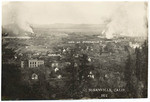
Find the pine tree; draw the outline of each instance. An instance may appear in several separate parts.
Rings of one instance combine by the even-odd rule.
[[[125,73],[124,71],[125,76],[126,86],[127,93],[127,97],[133,97],[134,91],[134,89],[132,83],[132,79],[131,81],[132,77],[133,70],[131,66],[132,64],[130,52],[127,58],[125,69]]]
[[[148,43],[145,39],[145,41],[142,47],[142,51],[141,62],[142,65],[141,70],[142,68],[141,74],[141,78],[144,84],[143,95],[143,97],[147,97],[147,93],[148,89],[147,91],[148,83]]]
[[[136,59],[136,65],[135,63],[136,69],[136,76],[140,81],[141,79],[141,53],[139,48],[137,48],[135,49]]]

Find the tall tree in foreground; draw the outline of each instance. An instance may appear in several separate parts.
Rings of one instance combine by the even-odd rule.
[[[131,78],[132,74],[131,65],[131,55],[129,54],[127,58],[125,69],[125,73],[124,71],[126,84],[127,97],[132,97],[131,93],[132,87]]]
[[[147,95],[148,89],[147,91],[148,85],[148,43],[146,39],[143,45],[142,44],[141,58],[141,81],[143,84],[143,88],[142,97],[147,97]]]

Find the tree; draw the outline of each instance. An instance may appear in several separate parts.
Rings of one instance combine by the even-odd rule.
[[[22,79],[22,74],[20,68],[19,70],[19,66],[15,63],[8,63],[13,60],[14,60],[14,55],[16,54],[14,50],[15,49],[8,48],[6,47],[10,44],[8,43],[3,43],[2,48],[2,59],[3,63],[2,64],[2,100],[11,100],[22,99],[26,99],[28,96],[28,94],[30,90],[28,86],[27,86],[23,83],[22,82],[21,77]]]
[[[131,67],[132,65],[132,61],[130,53],[129,54],[126,61],[125,69],[124,76],[125,74],[126,87],[127,97],[134,97],[134,96],[135,92],[134,94],[135,91],[133,87],[132,79],[133,77],[133,68]]]
[[[148,88],[147,90],[148,84],[148,42],[146,39],[144,43],[142,46],[141,60],[141,70],[142,68],[141,73],[141,79],[144,84],[143,95],[143,97],[147,97]]]
[[[70,73],[65,77],[68,77],[69,81],[68,81],[66,86],[70,86],[67,92],[68,96],[68,97],[76,99],[84,97],[87,95],[88,95],[88,93],[83,91],[83,89],[87,89],[89,80],[88,75],[91,70],[93,70],[93,66],[91,65],[90,64],[88,60],[88,55],[84,53],[83,53],[77,49],[80,46],[75,46],[75,47],[71,49],[69,53],[68,52],[66,56],[65,54],[65,59],[63,60],[70,62],[71,64],[67,67],[66,68],[66,72]],[[77,55],[78,55],[78,57],[74,57]]]
[[[138,48],[136,48],[134,53],[128,55],[128,57],[126,62],[125,73],[124,71],[125,75],[125,79],[127,84],[126,87],[128,91],[129,97],[147,97],[147,88],[148,72],[147,74],[148,70],[148,47],[147,42],[146,40],[142,46],[142,49]]]
[[[13,49],[9,49],[7,48],[8,44],[9,43],[6,43],[2,45],[2,61],[3,59],[2,68],[2,98],[3,100],[7,99],[5,100],[9,99],[7,100],[14,99],[18,99],[23,97],[24,96],[22,83],[21,82],[21,72],[19,68],[16,64],[12,63],[8,63],[8,60],[13,60],[14,58],[15,53]]]
[[[135,49],[136,59],[136,65],[135,63],[136,69],[136,76],[140,81],[141,79],[141,62],[140,57],[141,59],[141,53],[139,48],[137,48]]]
[[[2,61],[5,62],[9,62],[7,61],[13,59],[15,54],[14,49],[10,48],[8,48],[6,47],[10,44],[8,43],[3,43],[2,46]]]
[[[148,44],[146,40],[145,40],[142,46],[142,49],[137,48],[135,49],[136,59],[136,66],[135,64],[136,68],[136,76],[138,80],[138,84],[137,82],[138,87],[137,91],[138,97],[147,97],[147,92],[148,78]]]

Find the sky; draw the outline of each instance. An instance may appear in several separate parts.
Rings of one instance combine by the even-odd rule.
[[[4,3],[3,6],[3,15],[4,19],[3,20],[4,24],[7,23],[11,23],[8,21],[6,21],[5,16],[6,16],[10,15],[8,19],[6,20],[12,20],[11,16],[20,16],[20,19],[25,19],[29,22],[35,24],[43,24],[62,23],[81,23],[98,24],[102,22],[101,17],[105,17],[111,14],[114,8],[115,10],[116,6],[116,3],[110,2],[112,3],[100,2],[35,2],[11,2],[9,3]]]
[[[41,25],[59,23],[63,23],[84,24],[103,24],[106,20],[110,20],[110,22],[107,26],[107,29],[105,29],[105,33],[109,35],[111,35],[114,33],[121,33],[121,34],[125,33],[129,35],[133,35],[133,33],[137,35],[141,34],[141,35],[146,33],[145,22],[146,22],[145,18],[147,17],[146,7],[144,2],[3,2],[2,5],[2,25],[15,24],[17,24],[21,29],[32,31],[29,27],[30,24],[36,24]]]

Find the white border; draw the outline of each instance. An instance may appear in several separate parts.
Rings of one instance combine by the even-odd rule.
[[[92,1],[90,2],[97,1],[101,1],[105,2],[106,1],[110,1],[108,2],[113,1],[113,2],[116,1],[150,1],[148,0],[0,0],[3,1],[43,1],[41,2],[46,1],[68,1],[66,2],[71,1]]]
[[[149,72],[148,77],[148,98],[142,98],[126,99],[96,99],[80,100],[31,100],[27,102],[38,101],[40,101],[45,102],[43,101],[58,102],[56,101],[61,102],[66,102],[70,101],[77,102],[111,102],[109,101],[114,102],[121,102],[119,101],[124,102],[150,102],[150,68],[149,70],[150,66],[149,64],[148,64],[148,74]],[[150,11],[149,2],[149,0],[0,0],[0,14],[2,14],[2,2],[7,2],[18,1],[22,2],[23,1],[34,1],[34,2],[38,1],[45,2],[50,1],[55,2],[53,1],[61,2],[59,1],[72,2],[77,2],[81,1],[86,2],[86,1],[95,2],[100,1],[107,2],[111,2],[118,1],[116,2],[129,1],[134,2],[139,1],[137,2],[143,1],[147,1],[148,3],[148,11]],[[149,45],[148,47],[148,61],[149,62],[147,63],[150,63],[150,57],[149,59],[150,55],[149,55],[150,53],[150,47]],[[1,33],[2,23],[2,16],[0,16],[1,17],[0,20],[1,28],[0,26],[0,31]],[[148,19],[148,25],[150,25],[149,18],[150,18],[150,14],[149,12]],[[148,35],[148,46],[149,44],[150,42],[150,38]],[[2,67],[1,62],[2,56],[1,56],[0,63],[0,68]],[[0,75],[0,85],[1,87],[1,81],[2,83],[1,78],[1,74]],[[149,34],[150,28],[149,26],[148,30],[148,34]],[[1,93],[0,94],[0,101],[1,99]],[[0,45],[1,45],[1,41],[0,40]],[[1,88],[0,87],[0,92],[1,92]],[[16,102],[20,102],[18,101],[13,101]],[[1,54],[1,52],[0,50],[0,56]],[[1,72],[2,68],[0,71],[0,74]],[[0,47],[1,50],[1,46]]]

